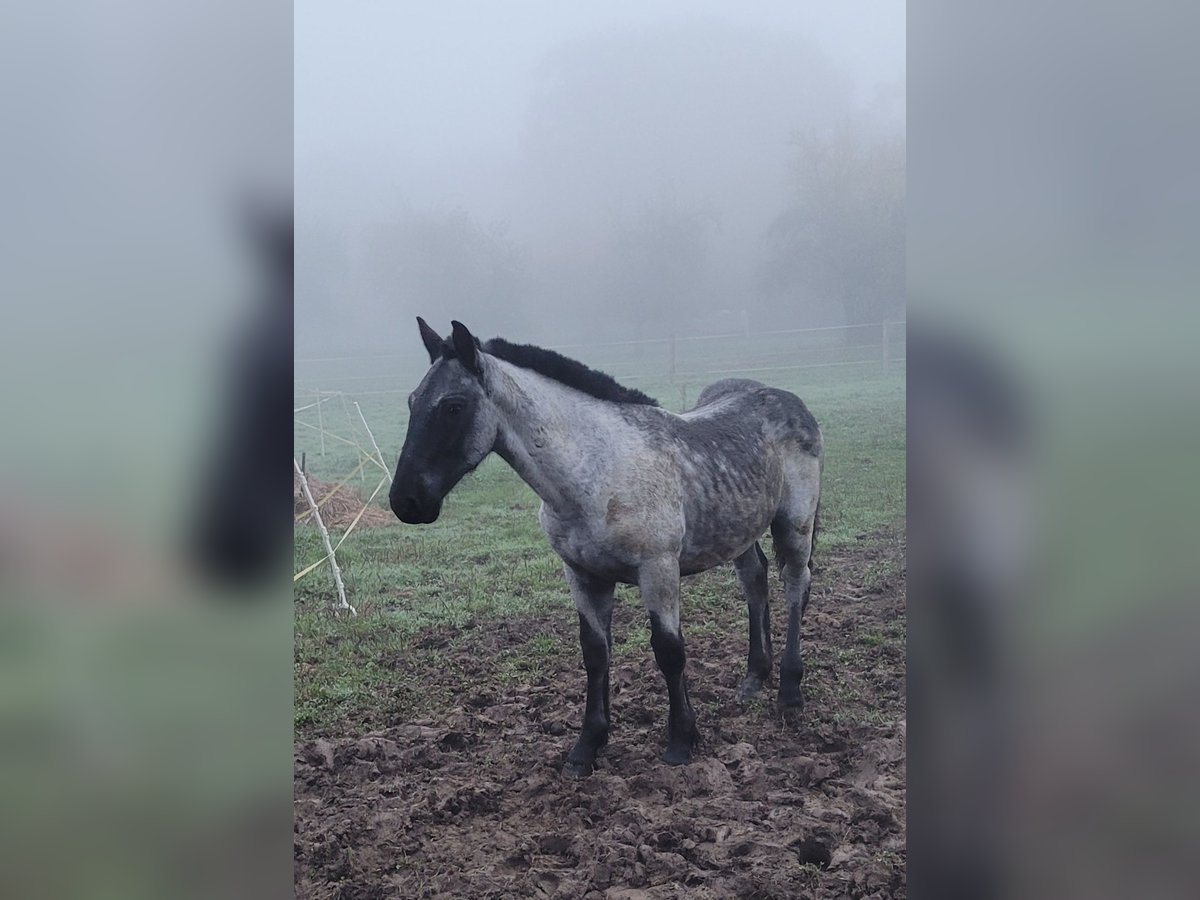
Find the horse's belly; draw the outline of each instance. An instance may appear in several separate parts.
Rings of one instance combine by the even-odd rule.
[[[758,504],[740,509],[727,507],[724,515],[716,514],[689,523],[680,558],[681,573],[685,575],[695,574],[733,560],[750,548],[766,531],[775,513],[776,504]]]
[[[561,519],[543,504],[539,519],[555,551],[567,564],[594,575],[627,584],[637,584],[639,567],[650,559],[661,558],[662,553],[678,554],[681,575],[692,575],[731,561],[751,547],[767,529],[778,508],[781,483],[772,470],[756,484],[742,484],[743,491],[716,488],[673,499],[671,503],[639,507],[632,502],[622,503],[615,497],[608,502],[606,517],[597,516]]]
[[[734,560],[751,547],[766,531],[769,520],[759,528],[748,529],[735,534],[730,534],[728,538],[718,543],[709,543],[701,547],[691,548],[686,547],[680,557],[680,566],[681,574],[688,575],[696,574]]]
[[[638,568],[628,560],[617,556],[595,544],[585,546],[569,544],[562,547],[555,547],[556,553],[567,563],[594,576],[609,579],[621,583],[633,585],[638,584]]]

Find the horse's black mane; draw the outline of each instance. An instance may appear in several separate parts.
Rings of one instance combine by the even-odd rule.
[[[617,403],[659,406],[658,401],[638,390],[621,385],[610,375],[590,368],[582,363],[554,351],[532,345],[515,344],[497,336],[483,344],[481,348],[484,352],[522,368],[530,369],[577,390],[602,400]],[[443,349],[443,355],[453,359],[454,353],[451,342],[447,341]]]
[[[519,367],[530,369],[582,392],[609,402],[658,406],[658,401],[638,390],[621,385],[610,375],[590,368],[582,363],[554,351],[531,345],[515,344],[498,337],[488,341],[482,348],[485,352]]]

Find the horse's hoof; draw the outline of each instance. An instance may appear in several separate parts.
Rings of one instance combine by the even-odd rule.
[[[736,694],[738,702],[746,703],[754,699],[759,693],[763,685],[763,681],[761,677],[757,675],[747,675],[742,681],[739,686]]]
[[[664,752],[661,758],[664,763],[670,766],[679,766],[688,764],[691,760],[691,752],[690,748],[682,747],[668,747]]]
[[[780,683],[777,702],[781,712],[794,708],[800,708],[803,704],[803,697],[800,677],[796,675],[781,674]]]
[[[562,773],[563,777],[571,779],[581,779],[590,775],[594,769],[594,765],[590,763],[573,761],[568,759],[565,763],[562,769]]]
[[[793,727],[800,725],[803,720],[803,704],[799,701],[788,703],[781,705],[781,715],[783,720],[786,725]]]
[[[699,742],[699,732],[693,729],[690,733],[676,734],[669,737],[667,746],[661,757],[662,761],[668,765],[673,766],[685,765],[691,761],[692,752]]]

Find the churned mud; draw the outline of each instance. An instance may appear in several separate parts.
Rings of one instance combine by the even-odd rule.
[[[857,545],[821,552],[804,629],[807,667],[804,714],[798,723],[783,723],[774,710],[774,684],[748,708],[734,700],[746,650],[745,611],[730,577],[729,584],[728,610],[689,633],[688,582],[683,593],[690,687],[703,735],[692,764],[674,769],[660,762],[667,706],[664,687],[650,651],[618,653],[611,676],[613,732],[594,775],[578,782],[558,774],[582,713],[584,677],[578,651],[555,656],[554,665],[528,679],[496,680],[492,662],[538,634],[573,643],[578,640],[573,613],[502,624],[468,647],[433,632],[416,640],[455,656],[455,666],[436,665],[439,653],[416,654],[396,664],[428,666],[421,676],[456,699],[440,715],[392,724],[372,733],[309,735],[297,744],[295,760],[295,875],[297,896],[307,898],[677,898],[905,897],[904,547],[899,537],[892,533],[863,535]],[[613,620],[617,640],[641,621],[636,606],[621,603]],[[779,584],[773,573],[771,583],[776,657],[783,647]]]

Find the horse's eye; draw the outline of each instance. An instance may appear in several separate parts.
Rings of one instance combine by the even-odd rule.
[[[457,400],[453,400],[446,403],[443,408],[448,416],[455,416],[462,412],[465,404],[461,401]]]

